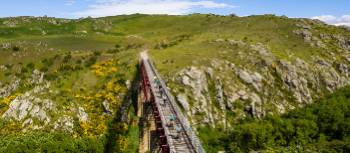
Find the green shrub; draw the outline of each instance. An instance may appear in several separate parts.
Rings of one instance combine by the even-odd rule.
[[[86,62],[85,60],[85,66],[88,67],[96,63],[97,59],[97,57],[95,56],[90,57]]]
[[[20,47],[16,46],[13,46],[12,50],[16,52],[19,51],[20,51]]]
[[[5,152],[9,153],[16,152],[53,152],[51,153],[58,152],[81,152],[96,153],[100,153],[104,151],[103,141],[95,138],[74,138],[68,134],[58,133],[33,132],[32,132],[25,134],[14,134],[2,136],[0,135],[3,139],[0,139],[0,152]]]
[[[35,68],[35,64],[31,62],[26,65],[26,66],[28,69],[33,70]]]
[[[72,57],[71,54],[69,54],[65,56],[64,55],[63,62],[66,63],[71,60]]]
[[[252,120],[238,124],[234,128],[229,130],[230,131],[228,136],[222,136],[214,139],[222,141],[208,145],[215,147],[220,144],[225,147],[225,149],[231,152],[248,152],[251,150],[258,150],[267,151],[272,149],[278,152],[344,152],[349,152],[350,148],[350,87],[346,87],[328,96],[303,108],[296,109],[282,116],[268,116],[262,120]]]

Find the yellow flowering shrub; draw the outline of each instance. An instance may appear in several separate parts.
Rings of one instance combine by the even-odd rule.
[[[117,72],[118,70],[116,66],[115,65],[117,62],[114,60],[109,60],[101,62],[95,64],[92,66],[91,67],[91,68],[95,74],[95,75],[99,77],[103,77]]]
[[[82,133],[87,136],[94,136],[102,134],[107,130],[107,127],[104,122],[98,123],[98,121],[102,121],[104,120],[100,120],[96,119],[96,121],[90,122],[80,122],[80,126],[82,130]]]
[[[98,125],[96,129],[96,133],[103,133],[107,130],[107,126],[103,123],[102,123]]]
[[[111,82],[108,82],[106,86],[108,92],[109,91],[113,91],[114,90],[114,86],[115,86],[113,81],[109,81]]]
[[[80,127],[82,128],[83,134],[89,136],[93,136],[93,132],[92,134],[93,130],[93,126],[88,122],[80,122]]]
[[[128,145],[128,141],[127,137],[123,136],[119,136],[117,140],[116,139],[116,143],[119,149],[119,151],[123,152],[127,149]]]
[[[1,100],[0,101],[1,104],[8,106],[10,103],[12,101],[17,97],[21,95],[20,93],[15,93],[17,94],[11,95],[9,96],[4,98]]]

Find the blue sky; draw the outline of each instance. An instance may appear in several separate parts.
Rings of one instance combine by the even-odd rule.
[[[123,14],[141,13],[152,14],[185,14],[197,12],[200,13],[212,13],[225,15],[232,13],[242,16],[257,14],[269,14],[286,15],[290,17],[299,17],[314,18],[322,20],[331,24],[341,24],[350,25],[350,0],[3,0],[0,6],[0,17],[17,16],[22,16],[26,15],[35,16],[41,16],[45,15],[57,17],[72,18],[76,18],[90,16],[96,17]]]

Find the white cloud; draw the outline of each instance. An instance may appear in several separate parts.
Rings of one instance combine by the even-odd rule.
[[[65,3],[64,4],[68,6],[70,6],[74,4],[75,4],[76,1],[74,0],[65,0]]]
[[[198,8],[231,8],[236,7],[225,3],[218,3],[213,1],[207,0],[196,1],[190,0],[99,0],[94,4],[90,5],[88,9],[78,12],[73,13],[74,16],[79,17],[84,17],[89,16],[96,17],[117,15],[124,14],[132,14],[136,13],[149,14],[165,14],[176,15],[190,13],[193,9]]]
[[[350,15],[345,15],[338,17],[331,15],[324,15],[320,16],[312,17],[312,19],[318,19],[327,23],[330,24],[339,26],[342,25],[350,26]]]

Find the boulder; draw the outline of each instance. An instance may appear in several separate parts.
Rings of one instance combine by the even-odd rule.
[[[88,115],[85,111],[84,108],[80,107],[79,106],[78,111],[77,117],[78,117],[80,122],[87,122],[88,120]]]
[[[102,103],[104,110],[104,112],[110,114],[114,112],[110,109],[110,107],[109,102],[106,100],[105,99]]]

